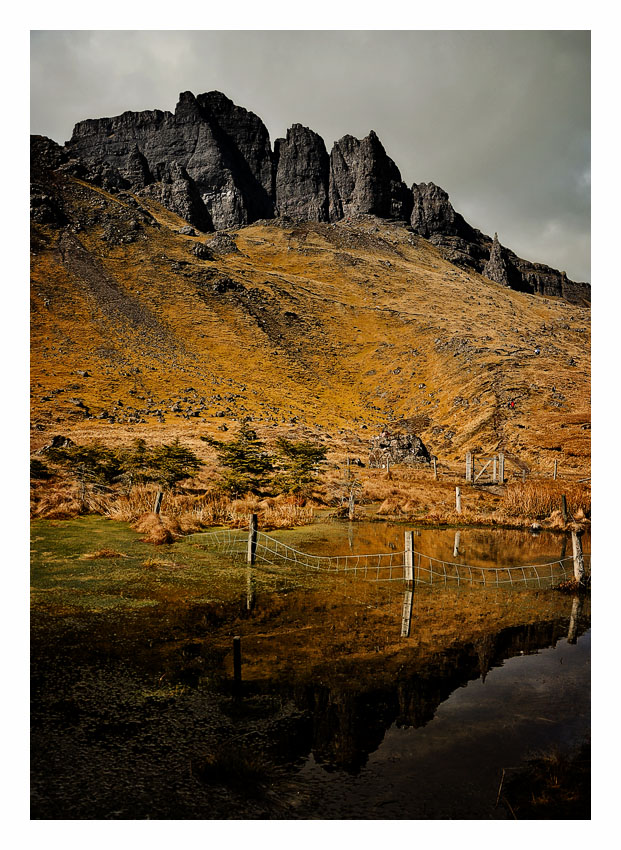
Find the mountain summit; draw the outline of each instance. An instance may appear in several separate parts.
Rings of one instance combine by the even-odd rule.
[[[127,112],[112,118],[88,119],[78,123],[64,149],[77,174],[111,192],[126,190],[154,199],[202,232],[238,227],[261,220],[285,216],[295,221],[335,222],[359,214],[371,214],[387,220],[402,221],[438,247],[446,259],[463,268],[470,268],[516,291],[558,297],[580,304],[590,303],[590,284],[570,281],[564,272],[522,258],[467,223],[453,208],[445,191],[431,182],[405,186],[398,168],[373,130],[362,141],[348,134],[335,142],[329,155],[321,136],[300,124],[293,124],[284,139],[276,139],[272,150],[268,130],[257,115],[233,103],[225,94],[216,91],[195,95],[188,91],[181,93],[174,113],[157,110]]]

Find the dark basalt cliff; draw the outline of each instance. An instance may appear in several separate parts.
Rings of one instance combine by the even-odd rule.
[[[272,149],[267,129],[259,117],[234,103],[222,93],[215,91],[195,96],[189,91],[181,94],[174,113],[161,111],[127,112],[112,118],[90,119],[77,123],[71,139],[56,157],[62,159],[63,169],[114,192],[127,190],[153,198],[203,232],[241,226],[265,218],[284,216],[297,220],[334,221],[364,213],[408,223],[414,232],[435,244],[448,260],[458,265],[470,267],[505,286],[529,293],[561,297],[581,304],[590,302],[590,284],[569,281],[564,272],[519,258],[514,253],[467,223],[453,208],[445,191],[431,182],[415,184],[409,189],[374,131],[362,140],[347,135],[335,142],[329,156],[321,136],[300,124],[294,124]],[[34,149],[39,153],[45,149],[39,140]]]

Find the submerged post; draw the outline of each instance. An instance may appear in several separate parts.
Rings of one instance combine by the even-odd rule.
[[[457,486],[456,489],[456,511],[457,513],[461,513],[461,491],[459,486]]]
[[[234,686],[237,693],[241,685],[242,678],[241,655],[241,640],[240,636],[235,636],[233,639],[233,672]]]
[[[582,532],[572,530],[572,540],[574,569],[574,576],[576,581],[581,584],[584,583],[584,577],[585,573],[583,552],[582,548],[581,537]]]
[[[414,576],[414,552],[413,541],[414,535],[413,531],[405,531],[404,574],[404,579],[407,581],[413,582]]]
[[[248,544],[247,555],[247,563],[254,564],[255,560],[257,539],[258,519],[257,514],[251,514],[249,524]]]
[[[155,515],[160,513],[161,504],[163,496],[163,492],[161,490],[157,492],[156,498],[154,506],[154,511]]]

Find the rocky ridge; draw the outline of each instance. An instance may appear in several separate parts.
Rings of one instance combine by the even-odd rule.
[[[130,191],[156,200],[201,232],[219,231],[277,217],[286,217],[299,221],[333,222],[363,213],[408,224],[414,232],[435,244],[452,264],[473,269],[510,288],[527,293],[554,296],[582,304],[590,303],[590,284],[570,281],[564,272],[522,258],[467,223],[453,207],[446,192],[431,182],[405,186],[398,168],[373,130],[362,141],[348,134],[335,142],[329,155],[322,137],[302,124],[293,124],[284,139],[276,139],[272,150],[268,130],[257,115],[237,105],[219,91],[200,94],[182,92],[174,112],[156,110],[127,112],[115,117],[79,121],[65,147],[52,152],[53,143],[37,141],[36,149],[71,173],[111,191]],[[34,206],[46,217],[59,214],[35,193]]]

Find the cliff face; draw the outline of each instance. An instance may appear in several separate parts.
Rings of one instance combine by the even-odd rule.
[[[329,156],[321,136],[300,124],[293,124],[284,139],[277,139],[272,150],[267,129],[259,117],[234,103],[222,93],[215,91],[195,96],[189,91],[181,94],[174,113],[155,110],[79,122],[63,152],[74,174],[112,191],[129,190],[150,196],[203,232],[249,224],[260,219],[284,216],[297,220],[335,221],[362,213],[410,223],[413,231],[437,245],[450,262],[474,269],[511,288],[535,294],[559,296],[580,303],[590,302],[590,285],[569,281],[563,272],[519,258],[507,248],[469,225],[450,203],[447,192],[430,182],[407,187],[374,131],[362,140],[347,135],[335,142]]]
[[[409,218],[412,204],[410,195],[395,164],[387,155],[377,135],[372,131],[361,142],[348,134],[334,144],[330,158],[330,219],[334,220],[360,213],[402,220]]]
[[[295,124],[288,130],[286,139],[277,139],[274,146],[275,182],[274,207],[277,214],[295,219],[327,222],[329,218],[329,199],[330,161],[323,139],[311,130],[299,124]]]

